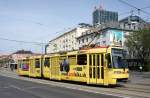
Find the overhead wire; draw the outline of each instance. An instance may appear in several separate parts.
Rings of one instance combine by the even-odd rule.
[[[150,6],[145,7],[143,8],[139,8],[133,5],[129,4],[130,3],[123,1],[125,0],[117,0],[120,2],[131,7],[135,9],[139,12],[141,11],[142,12],[148,15],[150,15],[150,13],[146,11],[142,10],[148,8],[150,7]]]
[[[44,43],[31,41],[18,40],[11,39],[0,37],[0,40],[4,40],[13,42],[24,43],[30,44],[41,45],[41,46],[46,44],[48,43]]]
[[[131,14],[129,13],[134,12],[138,10],[132,10],[130,11],[129,11],[119,14],[119,16],[127,14]],[[139,8],[143,10],[145,9],[150,8],[150,5],[145,7]]]

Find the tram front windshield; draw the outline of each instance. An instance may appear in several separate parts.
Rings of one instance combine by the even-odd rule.
[[[124,58],[123,55],[123,50],[121,49],[112,49],[112,60],[113,68],[126,68],[127,67],[126,64],[125,60],[122,58]]]

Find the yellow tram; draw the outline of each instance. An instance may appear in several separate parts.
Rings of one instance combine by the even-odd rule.
[[[95,48],[87,49],[76,51],[67,52],[61,53],[50,54],[44,55],[36,55],[29,57],[29,68],[28,75],[32,77],[42,77],[47,78],[53,80],[67,80],[72,81],[85,82],[88,84],[107,85],[115,85],[117,84],[117,80],[127,80],[129,77],[129,71],[127,67],[124,62],[123,58],[124,52],[122,48],[116,47],[99,47]],[[19,71],[19,74],[21,74],[21,71]],[[21,70],[23,69],[18,69]]]
[[[40,55],[33,55],[29,57],[29,76],[32,77],[41,77],[42,75],[42,56]]]
[[[18,74],[21,75],[28,76],[29,74],[29,59],[27,58],[23,58],[25,59],[18,60],[18,64],[17,69]]]

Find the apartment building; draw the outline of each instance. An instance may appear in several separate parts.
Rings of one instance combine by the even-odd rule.
[[[77,40],[76,38],[84,34],[84,32],[86,32],[91,26],[87,24],[81,23],[83,24],[79,24],[78,26],[67,32],[66,32],[63,34],[50,41],[49,42],[46,48],[46,53],[52,53],[68,51],[75,50],[79,49],[78,45]]]
[[[98,46],[115,46],[124,47],[124,43],[126,38],[126,35],[128,35],[130,31],[121,29],[108,27],[109,28],[106,28],[102,29],[97,31],[99,32],[92,32],[88,31],[83,35],[77,38],[77,43],[78,41],[79,48],[81,48],[85,46],[91,45]]]

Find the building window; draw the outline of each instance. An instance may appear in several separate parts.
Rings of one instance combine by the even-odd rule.
[[[101,36],[101,38],[107,37],[106,36],[106,32],[103,32]]]
[[[93,37],[95,36],[91,35],[91,39],[95,38]]]
[[[88,42],[88,38],[86,38],[86,42]]]
[[[97,35],[96,38],[99,39],[100,37],[100,35]]]
[[[80,41],[79,39],[79,43],[80,45]]]
[[[134,24],[134,30],[136,30],[136,26]]]
[[[97,42],[96,45],[100,46],[100,42]]]
[[[106,41],[103,41],[103,44],[106,44]]]
[[[84,39],[82,39],[82,43],[84,43]]]

